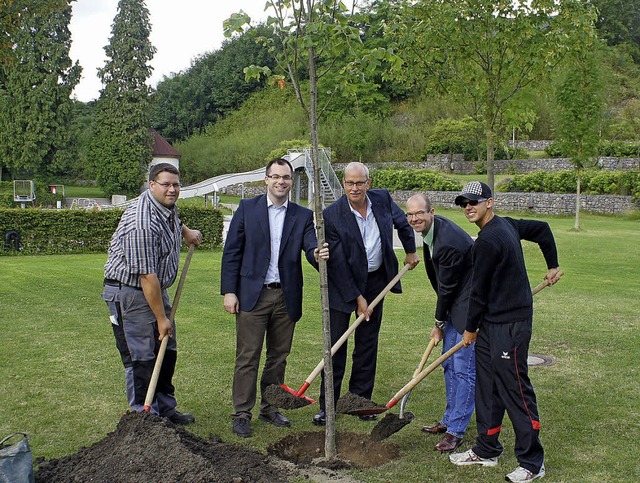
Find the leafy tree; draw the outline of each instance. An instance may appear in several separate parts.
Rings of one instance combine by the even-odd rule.
[[[108,59],[103,67],[98,73],[104,87],[98,100],[93,139],[90,148],[90,160],[95,167],[99,184],[107,195],[119,193],[135,196],[143,183],[147,167],[152,158],[149,113],[149,98],[151,90],[146,83],[153,69],[148,65],[156,50],[149,41],[150,32],[149,13],[144,1],[134,0],[120,0],[112,28],[112,35],[105,49]]]
[[[12,65],[15,61],[13,54],[13,48],[15,44],[13,35],[24,23],[29,18],[35,13],[39,11],[39,15],[46,15],[64,8],[68,2],[67,0],[39,0],[37,3],[37,8],[33,8],[35,2],[27,0],[0,0],[0,64]]]
[[[258,38],[268,38],[273,35],[271,29],[265,26],[258,26],[232,39],[225,41],[220,49],[197,58],[187,70],[170,77],[165,77],[158,85],[153,97],[153,108],[152,119],[154,127],[169,141],[182,140],[193,134],[202,132],[207,125],[215,123],[219,119],[238,107],[254,92],[264,86],[264,82],[259,80],[246,81],[243,70],[246,66],[256,64],[273,68],[275,63],[274,55],[263,42],[258,42]]]
[[[54,4],[50,2],[34,5],[30,2],[11,2],[9,6],[18,22],[11,29],[8,35],[13,46],[10,53],[4,52],[10,58],[0,64],[0,163],[14,172],[45,178],[49,175],[64,170],[64,150],[69,144],[69,126],[72,103],[70,96],[74,87],[79,81],[81,69],[77,63],[73,64],[69,56],[71,39],[68,27],[71,16],[71,0]]]
[[[576,204],[574,229],[579,230],[580,226],[579,216],[580,207],[581,180],[583,169],[595,167],[597,159],[604,100],[602,95],[603,87],[603,78],[601,68],[601,59],[597,43],[594,41],[572,55],[573,62],[569,63],[556,93],[558,113],[557,141],[563,154],[570,157],[577,174]]]
[[[536,2],[504,0],[489,2],[482,0],[422,0],[415,2],[400,0],[387,0],[395,5],[397,14],[388,31],[397,42],[397,50],[402,53],[406,68],[396,77],[404,82],[438,88],[459,101],[474,119],[483,126],[487,145],[487,176],[489,186],[494,186],[494,152],[495,138],[500,135],[505,126],[505,115],[511,122],[518,117],[517,113],[509,110],[517,99],[537,81],[551,73],[565,55],[591,35],[595,14],[590,4],[577,0],[541,0]],[[531,116],[525,111],[525,120]]]
[[[626,47],[636,63],[640,63],[640,0],[592,0],[598,11],[598,16],[596,24],[600,37],[606,41],[609,46],[622,46]]]

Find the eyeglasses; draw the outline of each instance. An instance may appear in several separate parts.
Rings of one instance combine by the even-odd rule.
[[[406,215],[407,219],[411,219],[413,217],[422,217],[427,212],[424,210],[420,210],[413,213],[407,212]]]
[[[273,181],[278,181],[282,179],[282,180],[287,182],[292,180],[292,176],[288,175],[280,176],[282,175],[273,174],[275,175],[266,175],[266,177],[275,180]]]
[[[169,189],[167,188],[172,187],[175,189],[179,189],[181,188],[181,184],[179,183],[175,183],[159,182],[155,181],[157,180],[152,180],[154,183],[164,188],[165,189]]]
[[[367,182],[368,180],[366,181],[344,181],[344,184],[348,187],[353,187],[355,186],[359,188],[363,187]]]
[[[467,205],[473,206],[477,206],[479,203],[487,201],[487,199],[481,198],[482,199],[474,200],[462,201],[458,204],[463,208],[466,208]]]

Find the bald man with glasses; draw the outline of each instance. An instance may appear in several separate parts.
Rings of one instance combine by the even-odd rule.
[[[448,219],[436,214],[427,195],[420,193],[410,197],[407,201],[407,218],[411,226],[423,238],[424,261],[427,275],[437,296],[435,312],[435,324],[430,333],[430,338],[443,342],[442,353],[446,352],[461,341],[466,325],[471,276],[471,258],[470,253],[473,242],[472,238],[460,227]],[[433,449],[443,454],[453,451],[460,445],[474,410],[475,386],[476,377],[474,347],[470,346],[458,351],[443,363],[445,383],[446,405],[443,417],[434,425],[425,426],[421,429],[428,434],[443,434],[441,439]]]

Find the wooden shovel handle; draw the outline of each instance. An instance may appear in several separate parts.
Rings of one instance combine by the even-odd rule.
[[[401,389],[395,395],[386,405],[387,408],[391,408],[405,395],[410,391],[429,374],[438,367],[448,358],[464,346],[464,341],[461,341],[435,360],[426,368],[421,371],[416,375]]]
[[[165,335],[162,340],[158,353],[145,399],[144,406],[144,412],[150,412],[154,397],[160,372],[169,338]],[[174,321],[176,311],[180,298],[192,256],[195,250],[196,246],[191,244],[184,264],[174,298],[169,317],[170,323]]]
[[[546,279],[542,281],[542,282],[532,289],[532,295],[535,295],[549,285],[548,281]],[[563,270],[558,272],[558,277],[562,277],[564,274]]]
[[[437,344],[436,340],[432,338],[429,343],[425,351],[419,364],[414,372],[412,378],[415,378],[423,369],[430,354],[432,350]]]
[[[372,302],[368,304],[369,308],[373,309],[407,272],[410,268],[410,264],[406,264],[400,271],[387,285]],[[362,322],[365,318],[365,314],[361,314],[336,342],[331,349],[332,357]],[[307,378],[301,388],[297,391],[296,395],[299,396],[304,393],[309,386],[324,368],[324,357]]]

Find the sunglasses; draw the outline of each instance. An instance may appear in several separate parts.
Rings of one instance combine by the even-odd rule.
[[[487,199],[486,199],[480,198],[482,199],[474,200],[462,201],[458,204],[463,208],[466,208],[467,206],[468,205],[473,206],[477,206],[479,203],[487,201]]]

